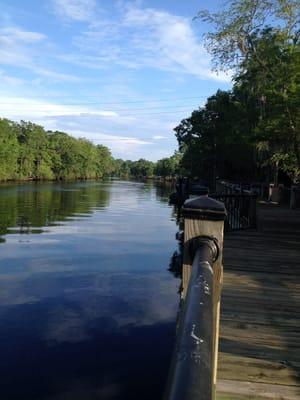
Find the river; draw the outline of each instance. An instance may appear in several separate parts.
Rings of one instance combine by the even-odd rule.
[[[0,185],[0,395],[3,400],[33,400],[160,399],[165,385],[175,334],[179,282],[168,270],[170,258],[176,248],[175,235],[177,228],[172,209],[168,204],[168,191],[149,183],[119,181],[99,182],[4,184]]]

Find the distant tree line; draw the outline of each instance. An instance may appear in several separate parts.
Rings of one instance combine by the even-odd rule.
[[[37,180],[60,180],[100,178],[111,174],[114,166],[114,162],[109,149],[101,145],[95,145],[83,138],[77,139],[63,132],[55,131],[46,131],[43,127],[33,123],[22,121],[18,123],[5,119],[0,119],[0,180],[26,180],[30,179]]]
[[[115,161],[115,175],[122,177],[132,177],[136,178],[155,177],[171,178],[176,176],[180,174],[180,166],[181,154],[178,152],[174,152],[176,153],[172,156],[160,159],[156,162],[152,162],[144,159],[140,159],[136,161],[117,159]]]
[[[15,180],[65,180],[88,179],[97,179],[109,176],[115,176],[123,178],[133,178],[137,179],[148,178],[155,176],[172,177],[178,173],[179,154],[162,159],[155,163],[144,159],[136,161],[114,159],[109,149],[102,145],[96,145],[84,138],[77,139],[63,132],[55,131],[46,131],[42,126],[29,122],[14,122],[7,119],[0,119],[0,181]]]

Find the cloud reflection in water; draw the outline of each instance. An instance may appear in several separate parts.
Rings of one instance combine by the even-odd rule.
[[[64,184],[46,184],[23,186],[12,185],[5,189],[0,201],[7,211],[6,217],[0,211],[1,233],[7,242],[1,244],[0,285],[0,375],[2,379],[1,397],[7,400],[26,398],[32,400],[141,399],[160,398],[167,372],[173,343],[178,302],[177,293],[179,282],[173,279],[166,270],[175,245],[174,238],[176,227],[171,219],[171,211],[160,191],[150,185],[119,182],[103,184],[87,182]],[[40,227],[41,234],[18,234],[15,228],[21,214],[29,229]]]

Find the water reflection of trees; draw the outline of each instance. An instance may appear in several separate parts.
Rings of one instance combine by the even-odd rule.
[[[170,182],[154,182],[155,193],[156,197],[157,200],[164,203],[168,203],[169,201],[170,194],[174,191],[174,184]]]
[[[174,252],[170,258],[169,267],[168,269],[175,278],[182,279],[182,252],[183,252],[181,240],[178,240],[177,236],[177,248]],[[154,182],[153,186],[155,191],[156,200],[165,203],[169,203],[170,195],[174,190],[174,184],[171,182]],[[175,222],[179,229],[178,234],[183,230],[183,221],[181,217],[181,209],[174,205],[172,208],[172,212],[171,217]]]
[[[9,233],[39,233],[43,231],[38,228],[56,225],[75,216],[86,216],[92,213],[92,210],[107,207],[110,199],[110,183],[88,182],[82,183],[37,183],[22,185],[2,185],[0,188],[1,193],[0,200],[0,235],[5,235]],[[0,243],[4,240],[0,238]]]

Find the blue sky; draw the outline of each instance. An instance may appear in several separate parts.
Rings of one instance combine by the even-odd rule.
[[[77,137],[85,137],[96,143],[107,145],[115,157],[134,160],[142,157],[153,160],[171,155],[177,147],[173,129],[196,108],[204,104],[206,98],[219,88],[227,90],[230,86],[230,78],[223,74],[217,75],[211,71],[210,58],[203,47],[202,35],[209,27],[193,18],[199,9],[206,8],[212,11],[223,2],[216,0],[172,0],[135,1],[115,0],[1,0],[0,31],[0,116],[16,120],[29,120],[43,125],[47,129],[65,131]]]

